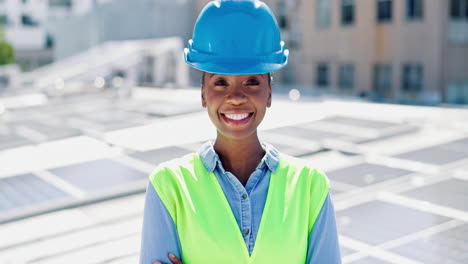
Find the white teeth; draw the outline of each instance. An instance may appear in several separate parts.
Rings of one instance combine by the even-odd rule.
[[[226,117],[233,120],[240,120],[244,119],[250,115],[248,114],[225,114]]]

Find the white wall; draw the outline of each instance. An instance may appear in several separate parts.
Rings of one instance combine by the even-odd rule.
[[[16,49],[23,50],[37,50],[44,49],[46,45],[47,33],[54,33],[49,27],[50,20],[54,21],[57,17],[67,17],[76,14],[81,14],[87,12],[92,8],[93,0],[73,0],[72,7],[71,9],[57,7],[49,8],[49,0],[29,0],[25,3],[19,0],[4,0],[0,2],[0,15],[7,15],[8,19],[8,23],[4,28],[6,38]],[[22,24],[21,18],[22,14],[27,15],[37,22],[37,26],[26,26]],[[101,0],[97,2],[108,2],[112,0]]]
[[[112,0],[111,2],[101,5],[87,13],[69,18],[60,22],[55,25],[56,35],[55,58],[60,59],[70,56],[79,52],[90,48],[100,43],[115,40],[133,40],[140,39],[161,38],[177,36],[187,40],[192,30],[193,25],[191,21],[193,12],[193,5],[192,1],[157,0]]]

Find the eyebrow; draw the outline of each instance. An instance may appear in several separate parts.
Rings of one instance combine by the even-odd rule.
[[[261,78],[267,79],[267,76],[269,75],[265,74],[253,74],[249,75],[243,75],[246,76],[249,78],[256,77],[260,75],[261,76],[263,77]],[[216,74],[208,73],[208,74],[212,75],[208,77],[210,78],[218,76],[222,76],[223,77],[227,75],[221,74]]]

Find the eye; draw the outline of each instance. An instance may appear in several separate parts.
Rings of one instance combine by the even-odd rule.
[[[217,86],[226,86],[229,84],[224,80],[218,80],[216,81],[215,81],[214,85]]]
[[[246,85],[253,86],[257,86],[261,83],[256,79],[249,79],[246,83]]]

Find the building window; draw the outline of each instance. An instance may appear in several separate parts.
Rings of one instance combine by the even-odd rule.
[[[354,13],[355,7],[354,0],[342,0],[341,7],[341,23],[344,25],[349,25],[354,23]]]
[[[354,80],[355,68],[353,64],[343,64],[345,65],[340,65],[339,70],[339,80],[338,85],[339,83],[339,88],[344,89],[353,89],[354,87]]]
[[[404,91],[413,92],[417,92],[422,90],[423,88],[423,68],[421,64],[405,64],[404,66],[403,64],[402,81],[402,90]]]
[[[446,94],[446,98],[448,103],[461,104],[468,104],[468,80],[463,80],[465,81],[453,81],[448,83],[447,85]]]
[[[450,16],[451,20],[468,20],[468,0],[451,0],[450,3]]]
[[[423,4],[423,0],[406,0],[406,15],[409,20],[415,20],[422,19],[423,17],[423,8],[424,10]]]
[[[329,84],[329,67],[327,63],[320,63],[317,65],[316,72],[316,85],[320,87],[327,87]]]
[[[38,25],[38,24],[31,16],[23,14],[22,16],[21,14],[21,21],[22,25],[26,26],[27,27],[34,27]]]
[[[59,7],[69,9],[72,7],[72,0],[49,0],[49,6],[52,7]]]
[[[377,0],[377,21],[380,23],[391,22],[392,18],[392,5],[393,1],[391,0]]]
[[[468,42],[468,0],[451,0],[450,3],[449,14],[448,37],[450,43],[466,45]]]
[[[316,11],[316,17],[317,21],[316,22],[319,28],[325,28],[329,27],[330,23],[331,11],[331,7],[330,0],[316,0],[316,6],[317,4]]]
[[[373,81],[373,89],[376,93],[377,94],[381,96],[386,97],[390,96],[390,95],[392,88],[392,66],[389,64],[378,64],[374,66]]]
[[[53,48],[55,44],[54,39],[51,34],[48,33],[46,37],[46,48]]]
[[[7,25],[9,21],[8,20],[8,16],[6,15],[0,15],[0,26],[5,25]]]
[[[277,6],[278,8],[278,23],[280,28],[283,29],[287,29],[288,27],[287,10],[287,6],[285,2],[284,1],[280,1]]]

